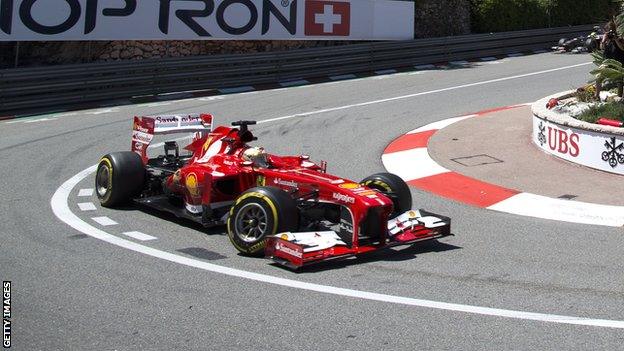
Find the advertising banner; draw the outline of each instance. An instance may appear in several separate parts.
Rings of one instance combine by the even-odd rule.
[[[598,133],[586,130],[563,126],[533,116],[533,142],[545,152],[572,162],[611,173],[624,174],[624,137],[620,136]]]
[[[382,0],[140,0],[0,0],[0,41],[69,41],[92,40],[404,40],[413,39],[414,27],[414,2]]]

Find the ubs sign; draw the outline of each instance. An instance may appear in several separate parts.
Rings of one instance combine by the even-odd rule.
[[[140,1],[136,0],[0,0],[0,40],[81,40],[218,39],[349,39],[410,39],[413,35],[413,3],[385,0],[175,0]]]
[[[615,135],[604,132],[600,132],[557,124],[535,116],[533,118],[533,142],[542,150],[554,156],[579,164],[608,172],[624,175],[624,136],[620,135]]]

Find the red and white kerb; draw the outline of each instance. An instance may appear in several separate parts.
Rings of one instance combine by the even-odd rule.
[[[414,130],[398,138],[388,145],[383,154],[382,161],[386,169],[390,172],[396,174],[406,181],[409,185],[459,202],[477,207],[526,216],[570,222],[611,226],[624,226],[624,207],[595,204],[558,199],[517,191],[481,181],[449,170],[436,163],[429,155],[427,147],[429,140],[437,131],[460,121],[510,109],[518,108],[527,105],[522,104],[478,112],[479,113],[444,120],[432,123]]]

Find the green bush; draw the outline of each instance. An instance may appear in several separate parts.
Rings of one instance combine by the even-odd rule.
[[[561,26],[574,25],[591,24],[601,22],[606,22],[610,16],[615,14],[615,10],[618,8],[617,3],[611,0],[553,0],[549,1],[541,0],[546,4],[550,14],[550,22],[551,26]]]
[[[547,27],[548,17],[539,0],[471,0],[472,31],[477,33],[490,32],[500,32],[505,31]]]
[[[595,105],[591,107],[586,111],[576,118],[587,122],[594,123],[600,118],[606,118],[615,120],[624,121],[624,104],[617,102],[604,103],[606,104]]]
[[[586,24],[605,22],[613,12],[618,5],[611,0],[471,0],[472,31],[477,33],[509,31]]]

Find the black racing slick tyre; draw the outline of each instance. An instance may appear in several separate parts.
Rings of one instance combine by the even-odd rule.
[[[128,201],[142,190],[145,179],[145,169],[141,157],[137,154],[133,152],[116,152],[105,155],[99,162],[96,174],[95,183],[95,191],[102,206],[107,207],[112,207]]]
[[[412,196],[409,187],[402,178],[394,174],[388,173],[379,173],[370,176],[361,181],[361,184],[373,189],[377,190],[391,199],[392,199],[394,205],[394,209],[391,215],[391,219],[407,211],[411,210],[412,204]]]
[[[256,256],[263,256],[267,237],[281,233],[297,231],[299,222],[299,215],[296,202],[289,194],[276,187],[257,187],[248,190],[241,194],[232,207],[227,222],[227,230],[229,239],[236,249],[245,255]]]

